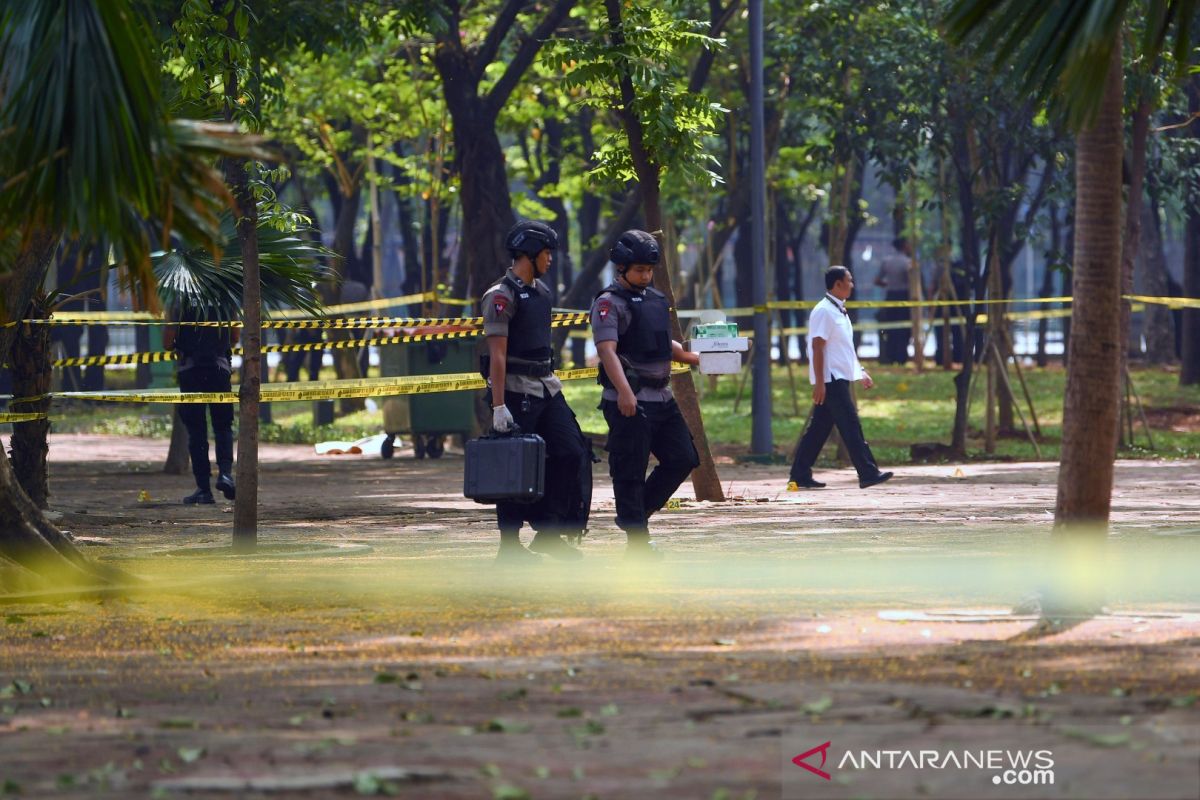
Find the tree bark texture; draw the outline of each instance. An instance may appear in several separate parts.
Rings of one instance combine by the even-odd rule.
[[[1121,180],[1123,152],[1122,71],[1119,46],[1115,48],[1108,72],[1104,97],[1096,116],[1077,136],[1076,163],[1076,234],[1074,259],[1072,329],[1063,416],[1063,435],[1055,517],[1055,526],[1061,529],[1084,523],[1101,526],[1092,530],[1104,536],[1110,510],[1120,397],[1118,390],[1120,351],[1124,346],[1118,325],[1112,323],[1120,315],[1122,213]]]
[[[619,112],[628,140],[631,155],[641,192],[646,225],[649,231],[661,233],[663,227],[660,197],[660,165],[651,162],[644,140],[642,126],[634,108],[635,92],[630,74],[624,71],[619,80],[622,100]],[[671,377],[672,390],[694,440],[701,462],[691,477],[697,500],[724,502],[725,497],[711,454],[700,410],[698,397],[691,371]],[[675,310],[676,302],[670,279],[671,266],[664,263],[654,274],[654,286],[665,294],[671,306],[672,339],[683,340],[682,330]],[[612,42],[618,47],[624,44],[620,0],[605,0]],[[674,260],[675,254],[665,247],[663,253],[667,260]]]
[[[29,402],[15,402],[10,405],[15,413],[49,413],[51,403],[47,393],[51,390],[50,325],[18,325],[8,360],[13,374],[13,398],[40,398]],[[41,509],[48,509],[48,436],[50,425],[49,418],[14,423],[11,444],[12,466],[20,485],[33,503]],[[26,311],[26,319],[46,319],[49,315],[44,295],[39,292]]]

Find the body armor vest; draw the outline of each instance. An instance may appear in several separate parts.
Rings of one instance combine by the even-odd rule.
[[[672,355],[672,341],[670,335],[670,307],[665,295],[651,286],[642,293],[635,293],[615,282],[600,293],[614,294],[626,302],[631,312],[630,324],[624,333],[620,334],[617,342],[616,351],[621,360],[632,365],[670,362]],[[626,368],[626,375],[636,394],[638,387],[663,388],[669,383],[669,379],[653,380],[633,374]],[[602,368],[598,374],[599,383],[606,388],[614,388]]]
[[[502,280],[513,292],[516,310],[509,324],[508,353],[522,359],[534,361],[549,361],[552,356],[551,324],[552,304],[550,297],[537,290],[535,285],[522,286],[506,275]]]

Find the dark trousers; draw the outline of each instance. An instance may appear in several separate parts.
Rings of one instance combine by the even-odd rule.
[[[848,380],[835,380],[826,384],[826,395],[823,405],[814,405],[808,426],[799,443],[791,470],[791,481],[803,481],[811,479],[813,466],[835,424],[850,455],[860,480],[872,478],[880,472],[864,436]]]
[[[622,416],[616,402],[605,400],[600,404],[609,428],[608,444],[609,466],[615,494],[618,527],[630,534],[646,534],[649,517],[664,506],[670,497],[700,462],[691,434],[676,402],[640,402],[638,412],[632,417]],[[646,473],[651,453],[658,460],[657,465],[647,478]]]
[[[911,328],[880,330],[880,364],[906,364],[908,359],[908,346],[911,339]],[[911,320],[910,308],[881,308],[876,318],[881,322],[895,322]],[[908,290],[891,290],[886,293],[886,301],[905,301],[909,299]]]
[[[586,526],[591,493],[591,453],[574,414],[561,392],[553,397],[538,397],[506,392],[505,403],[523,433],[537,433],[546,443],[545,493],[542,499],[532,504],[498,502],[497,519],[502,536],[516,536],[526,520],[536,531],[571,535],[580,533]]]
[[[180,418],[188,432],[188,447],[194,476],[198,487],[204,489],[210,488],[211,468],[208,451],[206,409],[211,417],[218,469],[220,474],[231,474],[233,463],[233,405],[228,403],[184,403],[179,406]],[[196,366],[177,373],[180,392],[231,392],[231,374],[216,367]]]

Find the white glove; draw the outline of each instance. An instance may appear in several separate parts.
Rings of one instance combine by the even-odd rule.
[[[501,405],[493,408],[493,431],[500,433],[505,433],[509,431],[515,423],[512,415],[505,405]]]

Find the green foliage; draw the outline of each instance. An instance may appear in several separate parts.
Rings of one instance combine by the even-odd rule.
[[[699,93],[687,90],[687,76],[693,55],[702,48],[722,47],[725,41],[703,34],[709,23],[689,18],[682,3],[672,2],[656,6],[633,3],[622,8],[624,42],[618,46],[609,39],[605,15],[593,15],[598,22],[588,38],[560,39],[543,49],[542,61],[549,69],[563,73],[562,88],[579,104],[605,110],[621,106],[620,77],[627,74],[633,82],[635,97],[634,110],[640,122],[650,160],[669,173],[678,171],[680,183],[715,185],[724,180],[716,170],[717,160],[705,147],[705,138],[715,133],[721,114],[728,110]],[[594,155],[596,165],[591,174],[607,182],[618,185],[635,177],[629,146],[620,128],[610,128]]]
[[[226,213],[221,222],[222,241],[219,260],[205,247],[181,248],[155,254],[153,258],[159,297],[165,306],[179,306],[215,312],[219,319],[233,319],[240,315],[243,285],[241,250],[232,215]],[[260,222],[258,233],[258,249],[262,286],[263,309],[295,307],[317,315],[322,304],[314,289],[316,282],[329,279],[330,273],[321,262],[332,254],[311,242],[303,230],[279,231],[268,219]]]
[[[0,114],[0,175],[6,176],[0,195],[0,241],[41,228],[89,241],[108,240],[150,304],[149,253],[152,247],[145,219],[156,219],[198,241],[211,241],[217,234],[217,217],[228,196],[209,159],[214,154],[256,152],[255,144],[217,126],[169,119],[159,91],[147,27],[126,1],[33,0],[6,6],[0,21],[0,86],[6,87]]]
[[[946,29],[955,40],[969,43],[977,52],[990,56],[995,65],[1014,65],[1023,90],[1042,100],[1053,99],[1065,108],[1073,128],[1082,128],[1099,108],[1113,51],[1121,46],[1121,27],[1131,18],[1131,0],[1060,0],[1032,5],[1022,0],[955,0],[945,19]],[[1195,0],[1148,0],[1145,13],[1147,21],[1137,50],[1152,64],[1170,37],[1175,61],[1186,64],[1190,56],[1190,28],[1196,12]]]

